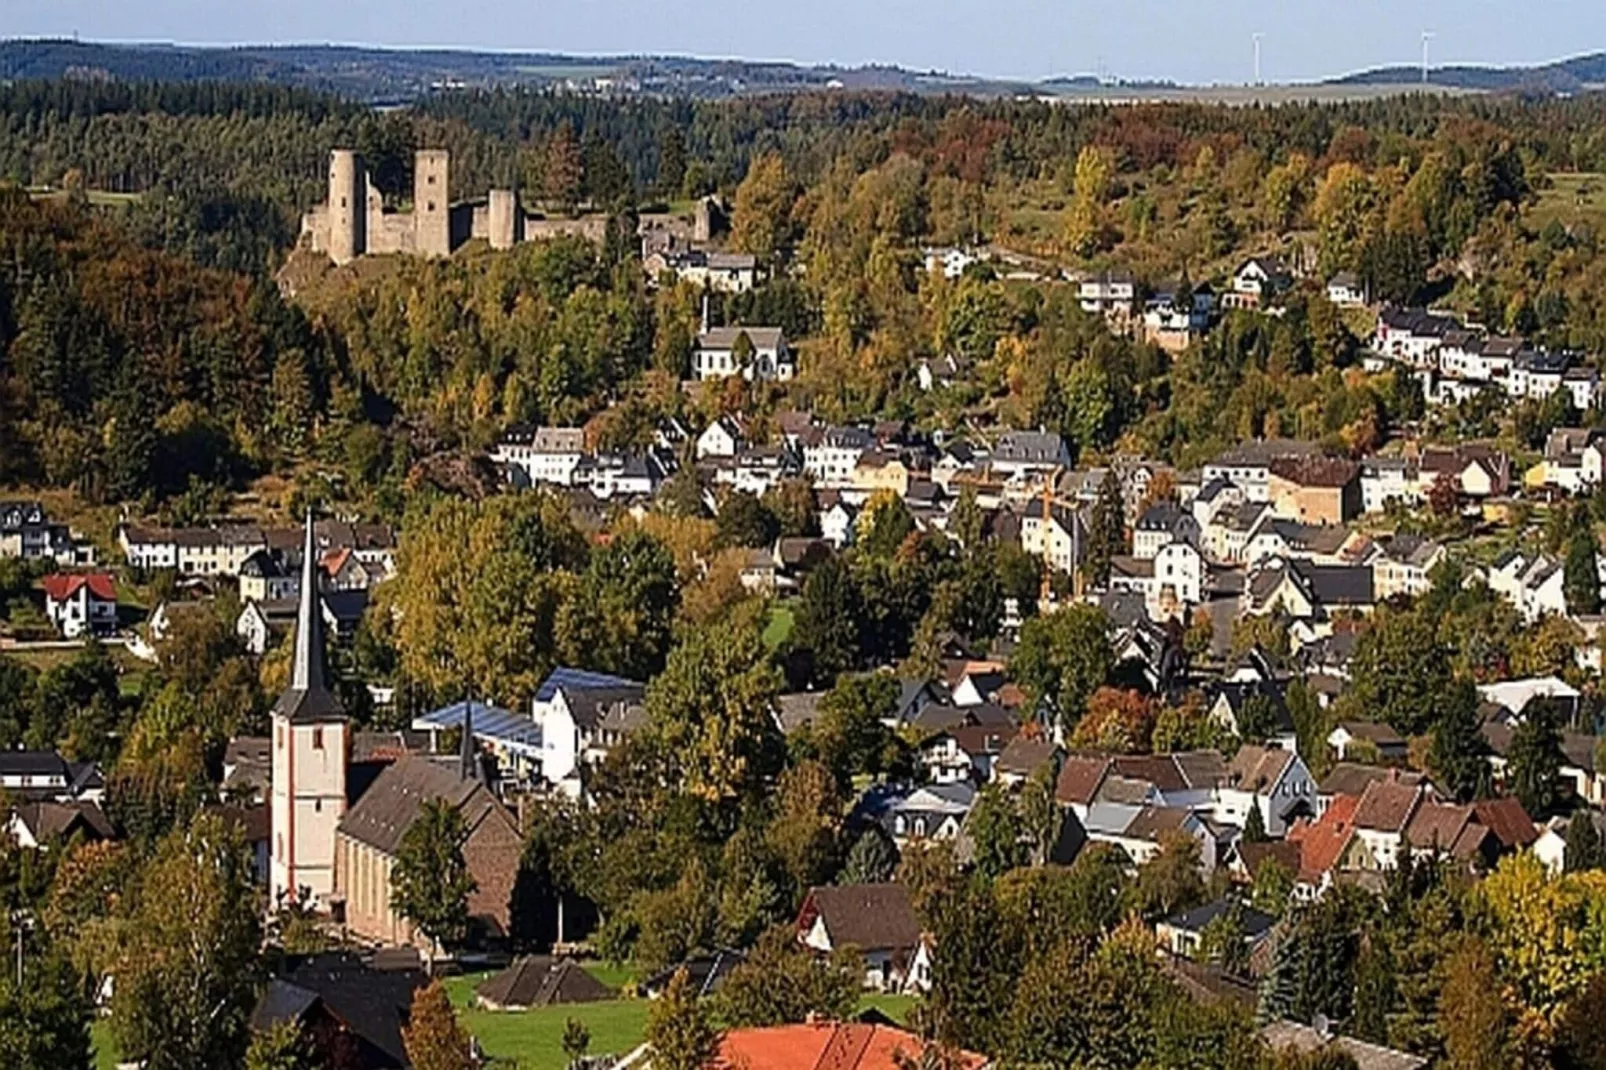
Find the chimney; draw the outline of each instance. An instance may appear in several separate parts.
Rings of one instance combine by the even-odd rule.
[[[460,760],[459,775],[464,780],[479,780],[481,776],[481,769],[477,747],[474,742],[472,717],[473,713],[473,702],[471,694],[465,701],[460,748]]]

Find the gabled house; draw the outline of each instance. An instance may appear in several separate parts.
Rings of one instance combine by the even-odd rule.
[[[1019,731],[1012,726],[962,725],[938,731],[920,744],[921,760],[927,771],[929,782],[940,785],[960,782],[987,783],[992,779],[994,762]]]
[[[43,579],[46,616],[66,639],[75,639],[85,635],[108,635],[117,629],[117,593],[115,581],[111,575],[104,573],[76,574],[55,573]]]
[[[1282,461],[1319,458],[1323,456],[1322,448],[1315,443],[1280,438],[1244,442],[1222,453],[1204,466],[1202,476],[1205,484],[1220,478],[1241,488],[1249,501],[1265,502],[1270,500],[1269,489],[1272,463]]]
[[[542,748],[541,774],[548,783],[561,784],[573,781],[586,752],[593,742],[597,726],[609,707],[617,703],[638,704],[644,700],[645,686],[641,683],[610,675],[568,668],[557,668],[550,674],[538,689],[532,703],[532,716],[541,733]]]
[[[495,1011],[523,1011],[531,1008],[606,1001],[615,998],[615,992],[594,978],[575,959],[567,957],[555,958],[543,955],[520,955],[504,969],[477,985],[474,990],[476,1005]]]
[[[1150,619],[1161,621],[1173,618],[1186,618],[1191,608],[1202,602],[1206,569],[1203,555],[1189,542],[1175,541],[1161,548],[1152,559],[1118,555],[1112,558],[1109,583],[1112,590],[1133,592],[1143,596]]]
[[[1218,791],[1214,816],[1217,821],[1241,827],[1246,824],[1250,807],[1258,809],[1267,835],[1280,838],[1295,820],[1316,816],[1316,782],[1302,760],[1292,749],[1246,744],[1240,748],[1228,766],[1225,780]]]
[[[1218,841],[1214,832],[1198,813],[1180,807],[1094,802],[1080,822],[1088,841],[1111,844],[1124,852],[1133,868],[1140,867],[1158,854],[1167,835],[1180,833],[1196,840],[1200,846],[1200,870],[1207,875],[1216,869]]]
[[[1246,578],[1241,606],[1244,613],[1258,616],[1279,612],[1296,619],[1326,619],[1336,611],[1369,612],[1376,604],[1372,567],[1363,565],[1318,565],[1296,559],[1270,558],[1255,566]]]
[[[1341,308],[1363,307],[1369,303],[1368,290],[1363,280],[1354,272],[1340,272],[1329,278],[1326,287],[1327,299],[1333,304]]]
[[[1201,527],[1194,515],[1171,501],[1161,501],[1153,504],[1140,515],[1133,528],[1133,556],[1142,559],[1152,559],[1166,546],[1174,542],[1183,542],[1198,547],[1201,536]]]
[[[783,330],[778,327],[746,326],[708,327],[697,335],[693,355],[693,377],[702,381],[724,379],[738,374],[751,382],[789,381],[796,375],[796,358],[788,346]]]
[[[1230,292],[1224,295],[1223,303],[1226,307],[1252,310],[1266,307],[1293,286],[1293,273],[1280,257],[1264,255],[1250,258],[1239,266],[1232,275]]]
[[[84,842],[101,842],[116,839],[116,832],[97,802],[85,800],[62,802],[45,800],[17,803],[10,811],[7,830],[15,843],[22,848],[49,850],[62,847],[77,838]]]
[[[1415,535],[1399,534],[1377,544],[1381,551],[1372,563],[1375,599],[1385,601],[1398,595],[1419,597],[1431,589],[1431,573],[1447,557],[1447,551],[1442,543]]]
[[[1173,915],[1156,924],[1156,936],[1160,946],[1174,955],[1187,959],[1195,958],[1199,954],[1206,929],[1214,922],[1231,912],[1236,912],[1246,947],[1252,949],[1260,944],[1271,932],[1277,922],[1276,918],[1229,898],[1221,898],[1199,907]]]
[[[915,1033],[881,1023],[812,1021],[800,1024],[730,1030],[722,1035],[717,1053],[706,1070],[902,1070],[910,1065],[929,1065],[937,1060],[952,1070],[983,1070],[991,1064],[985,1056],[963,1050],[944,1048],[939,1052]]]
[[[743,422],[735,416],[723,415],[711,422],[697,438],[694,456],[699,460],[712,457],[735,458],[747,444],[746,429]]]
[[[1000,436],[991,453],[990,462],[994,471],[1007,477],[1047,473],[1060,468],[1070,468],[1071,460],[1069,449],[1062,437],[1056,433],[1040,431],[1011,431]]]
[[[429,981],[416,959],[408,966],[394,966],[364,959],[349,951],[337,951],[304,958],[285,974],[269,980],[249,1020],[250,1030],[258,1035],[280,1025],[293,1024],[303,1037],[309,1038],[313,1056],[321,1065],[337,1065],[355,1070],[399,1070],[410,1065],[401,1030],[408,1023],[413,995]]]
[[[1427,488],[1441,477],[1448,479],[1463,497],[1471,499],[1484,499],[1505,494],[1510,487],[1510,458],[1503,453],[1478,444],[1465,444],[1455,447],[1426,447],[1422,449],[1419,460],[1420,479]]]
[[[1046,521],[1043,500],[1035,498],[1027,504],[1020,520],[1020,544],[1026,554],[1047,562],[1056,572],[1069,573],[1079,565],[1086,552],[1088,541],[1087,527],[1081,515],[1068,507],[1054,504],[1048,508]]]
[[[299,581],[293,569],[288,568],[280,556],[264,548],[253,553],[241,564],[238,576],[239,595],[242,602],[263,601],[274,602],[295,599],[299,592]]]
[[[536,427],[515,424],[506,431],[490,455],[493,462],[518,472],[523,482],[530,484],[549,484],[568,487],[576,484],[576,473],[581,461],[587,454],[584,430],[580,428]]]
[[[798,941],[818,954],[829,955],[841,948],[852,946],[864,957],[864,987],[877,991],[894,992],[926,992],[930,986],[930,953],[906,885],[892,883],[820,886],[809,889],[795,924]]]
[[[1565,571],[1562,561],[1544,552],[1533,554],[1519,550],[1511,550],[1497,558],[1485,571],[1486,582],[1491,590],[1513,605],[1525,621],[1531,624],[1548,614],[1567,616],[1568,610],[1565,589]]]
[[[1340,721],[1327,737],[1327,742],[1340,762],[1351,759],[1351,753],[1357,746],[1375,753],[1379,759],[1389,762],[1403,762],[1407,755],[1407,741],[1393,729],[1381,723],[1366,721]]]

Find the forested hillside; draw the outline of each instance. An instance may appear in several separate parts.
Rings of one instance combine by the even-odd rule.
[[[1381,299],[1445,301],[1480,322],[1559,347],[1606,351],[1599,227],[1576,180],[1561,197],[1550,175],[1606,169],[1603,105],[1594,99],[1540,103],[1399,98],[1364,105],[1243,109],[1173,106],[1094,108],[889,96],[788,97],[724,103],[598,100],[519,92],[444,95],[408,112],[378,115],[323,97],[265,87],[13,83],[0,91],[0,162],[16,182],[66,189],[65,203],[7,194],[5,240],[16,268],[1,281],[6,478],[78,488],[102,501],[230,484],[316,456],[370,474],[434,449],[483,448],[511,421],[580,422],[625,398],[604,424],[625,445],[685,401],[666,386],[685,373],[699,297],[687,289],[647,290],[628,238],[638,206],[718,191],[735,206],[731,244],[772,265],[775,281],[713,313],[727,322],[779,322],[803,345],[802,375],[789,394],[703,399],[703,406],[811,404],[830,419],[898,415],[937,425],[961,419],[1058,428],[1082,451],[1105,451],[1126,435],[1151,454],[1186,461],[1245,435],[1291,433],[1361,450],[1422,410],[1410,381],[1351,376],[1358,336],[1319,294],[1297,294],[1281,319],[1238,315],[1180,356],[1110,333],[1061,281],[1008,282],[985,271],[948,281],[919,269],[922,245],[988,242],[1064,269],[1127,268],[1146,283],[1218,284],[1250,252],[1297,253],[1317,272],[1357,271]],[[457,192],[516,181],[531,205],[591,205],[616,217],[606,249],[569,243],[332,276],[287,306],[267,280],[294,241],[300,212],[322,197],[324,153],[350,143],[361,148],[387,194],[405,198],[414,146],[450,148]],[[978,364],[981,375],[960,390],[923,394],[911,384],[919,360],[948,352]],[[1498,430],[1485,413],[1455,413],[1462,431]],[[126,202],[91,208],[79,192],[134,193]]]

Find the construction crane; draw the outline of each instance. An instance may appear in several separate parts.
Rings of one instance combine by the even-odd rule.
[[[1057,504],[1061,504],[1055,495],[1058,480],[1063,472],[1063,468],[1056,466],[1045,478],[1040,497],[1042,509],[1041,532],[1043,564],[1039,606],[1045,610],[1052,601],[1052,578],[1054,567],[1049,527],[1052,521],[1052,509]],[[1079,600],[1083,594],[1081,579],[1079,531],[1074,502],[1067,503],[1071,509],[1070,534],[1072,542],[1071,562],[1073,599]]]

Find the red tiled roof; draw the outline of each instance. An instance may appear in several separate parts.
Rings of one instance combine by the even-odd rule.
[[[103,573],[79,574],[58,573],[46,577],[43,581],[43,586],[47,596],[51,601],[61,602],[73,596],[82,587],[87,586],[91,595],[96,599],[113,602],[117,600],[115,581],[111,575]]]
[[[854,1023],[808,1023],[773,1027],[732,1030],[724,1035],[711,1066],[715,1070],[897,1070],[901,1061],[919,1063],[925,1044],[916,1034],[888,1026]],[[988,1062],[984,1056],[969,1052],[958,1052],[958,1061],[963,1070],[978,1070]]]
[[[1298,843],[1300,850],[1300,879],[1313,884],[1336,865],[1353,834],[1355,816],[1361,800],[1353,796],[1337,795],[1320,818],[1315,824],[1297,823],[1287,834],[1288,842]]]

